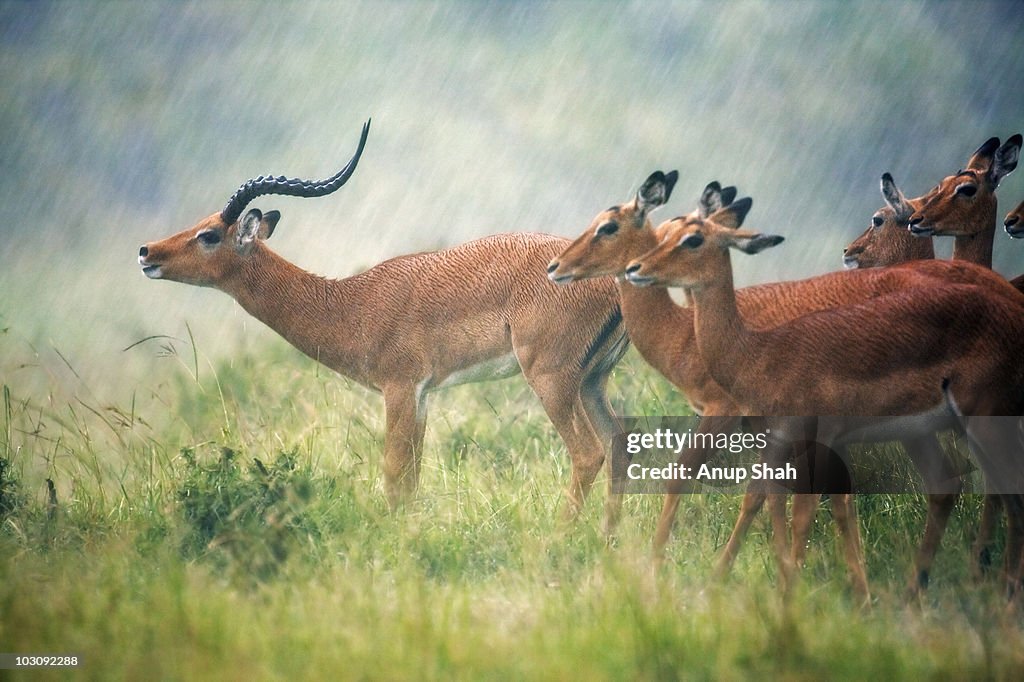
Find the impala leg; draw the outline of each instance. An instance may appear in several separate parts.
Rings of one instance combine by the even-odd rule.
[[[665,496],[661,513],[657,525],[652,544],[652,555],[656,567],[661,565],[664,560],[664,552],[673,527],[681,497],[682,481],[671,481]]]
[[[1006,514],[1006,540],[1003,575],[1006,580],[1009,595],[1013,598],[1021,587],[1022,554],[1024,550],[1024,496],[1020,493],[1024,485],[1024,474],[1019,455],[1021,431],[1021,422],[1019,418],[994,417],[980,417],[965,419],[965,428],[972,453],[985,473],[987,492],[998,493],[999,500]],[[994,500],[990,503],[985,500],[991,511],[984,523],[990,526],[980,534],[984,538],[991,535],[991,527],[998,510]]]
[[[768,497],[763,488],[760,484],[751,483],[748,487],[741,504],[740,514],[727,542],[717,562],[715,572],[716,578],[722,579],[729,573],[751,524]],[[785,495],[777,495],[783,500],[783,518],[785,513]]]
[[[574,520],[581,510],[585,499],[604,461],[604,448],[586,413],[586,409],[580,395],[579,385],[566,386],[565,378],[555,374],[537,376],[527,374],[526,378],[530,386],[540,399],[546,413],[565,444],[572,462],[572,470],[569,487],[566,492],[567,504],[564,515],[569,520]]]
[[[794,566],[799,569],[804,565],[809,538],[820,503],[820,494],[797,494],[793,496],[792,509],[792,561]]]
[[[404,386],[385,389],[386,426],[383,469],[386,494],[390,508],[393,512],[416,491],[419,479],[426,413],[424,396],[418,394],[412,386]]]
[[[807,539],[818,505],[819,494],[793,494],[792,542],[785,517],[785,501],[789,492],[812,490],[813,464],[819,453],[816,440],[817,420],[810,418],[794,418],[787,420],[773,421],[773,432],[768,446],[762,454],[762,461],[773,467],[786,462],[795,464],[800,480],[788,481],[786,485],[767,481],[769,512],[772,518],[773,546],[782,579],[784,592],[788,593],[795,583],[797,571],[803,559]]]
[[[1016,599],[1021,586],[1021,572],[1022,550],[1024,550],[1024,497],[1018,494],[1006,494],[1001,497],[1007,520],[1007,536],[1004,563],[1004,572],[1007,588],[1007,594],[1010,599]]]
[[[770,491],[764,481],[754,481],[749,484],[743,499],[739,516],[724,550],[717,563],[715,573],[716,577],[722,578],[730,571],[749,528],[760,509],[767,501],[772,527],[772,545],[783,583],[788,585],[792,575],[792,566],[790,562],[789,539],[789,531],[786,519],[786,503],[788,491],[774,484]],[[761,461],[772,464],[782,461],[789,461],[791,450],[788,440],[772,438],[762,454]],[[748,418],[751,431],[766,431],[767,423],[761,418]]]
[[[664,550],[673,529],[681,495],[685,489],[686,482],[674,480],[668,484],[662,510],[652,543],[652,550],[656,562],[663,560]],[[739,427],[739,419],[735,417],[721,417],[708,415],[701,419],[697,433],[721,433],[730,432]],[[699,447],[684,449],[676,462],[691,471],[696,471],[699,466],[705,463],[714,452],[714,448]],[[763,496],[754,511],[755,516],[763,501]],[[724,572],[728,573],[728,566]]]
[[[791,559],[789,540],[789,528],[786,516],[786,503],[789,496],[778,488],[768,492],[766,501],[772,528],[772,545],[779,571],[780,582],[784,593],[788,595],[794,585],[796,571]]]
[[[616,457],[612,446],[614,438],[621,432],[622,426],[612,411],[606,393],[608,374],[603,372],[592,375],[585,380],[581,388],[581,397],[586,414],[593,430],[600,440],[608,462],[608,495],[605,505],[604,532],[609,535],[613,532],[619,522],[623,498],[621,487],[625,480],[629,459],[622,457]]]
[[[959,496],[961,481],[935,435],[903,442],[904,448],[922,476],[927,496],[928,508],[925,529],[915,558],[913,574],[908,584],[908,594],[912,597],[928,586],[931,568],[945,533],[951,513]]]
[[[959,493],[941,493],[927,495],[927,513],[925,529],[915,558],[913,575],[908,586],[908,593],[912,596],[927,588],[930,580],[930,572],[950,518],[953,509],[959,497]]]
[[[853,494],[832,494],[831,499],[838,533],[843,546],[844,555],[854,592],[862,606],[870,604],[870,596],[855,505],[855,500]]]
[[[992,537],[1002,511],[1002,498],[996,495],[984,494],[978,530],[972,549],[972,574],[975,580],[981,580],[989,570],[992,562],[991,551]]]

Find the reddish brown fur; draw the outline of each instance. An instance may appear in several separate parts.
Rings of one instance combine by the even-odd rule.
[[[999,148],[995,137],[982,145],[969,159],[966,170],[944,179],[927,195],[904,202],[915,208],[903,223],[914,223],[913,229],[922,231],[922,236],[916,236],[909,230],[887,229],[874,232],[870,229],[849,247],[852,252],[858,242],[869,242],[874,258],[859,258],[861,267],[887,266],[923,257],[934,257],[930,234],[955,236],[953,258],[975,263],[988,268],[992,268],[992,250],[995,234],[994,218],[997,208],[996,190],[1001,180],[1015,168],[1020,139],[1016,135]],[[978,576],[989,553],[990,535],[999,512],[997,497],[987,496],[983,507],[981,523],[973,552],[975,559],[974,570]],[[1024,274],[1010,280],[1010,284],[1024,293]],[[976,194],[967,196],[957,190],[965,185],[976,188]],[[929,256],[923,256],[922,247],[915,247],[915,243],[928,242]],[[898,194],[897,205],[903,197],[893,185],[889,194]],[[883,195],[886,195],[886,180],[883,176]],[[893,201],[886,197],[889,206],[893,207]],[[1012,212],[1003,223],[1011,221]],[[901,218],[905,210],[897,210]],[[933,537],[941,538],[942,532]]]
[[[620,279],[619,284],[624,319],[632,341],[644,359],[682,391],[696,411],[712,417],[760,413],[743,411],[710,375],[695,342],[694,310],[676,305],[663,287],[634,288]],[[882,294],[923,283],[931,286],[933,278],[951,277],[969,283],[985,283],[1006,288],[999,278],[973,269],[925,268],[918,271],[889,273],[867,277],[858,285],[839,280],[824,288],[813,280],[779,283],[741,289],[736,293],[740,312],[755,328],[769,328],[811,312],[847,303],[867,300]],[[615,275],[621,277],[629,262],[657,246],[660,234],[671,228],[668,222],[653,230],[647,215],[640,207],[639,198],[599,214],[584,232],[549,266],[549,276],[555,279],[569,277],[580,279]],[[735,557],[746,530],[764,499],[762,495],[745,498],[739,520],[719,563],[719,573],[727,571]],[[655,553],[659,557],[670,535],[679,501],[678,495],[668,495],[654,541]],[[923,549],[917,557],[915,576],[926,576],[938,544],[929,540],[935,529],[930,528],[922,545]],[[614,234],[595,237],[597,227],[613,221],[621,226]],[[698,465],[711,454],[695,451],[685,465]],[[709,428],[728,428],[725,424],[710,422]],[[948,506],[947,500],[936,498],[933,504]],[[793,551],[801,553],[804,546],[796,544]],[[930,509],[932,516],[943,513]]]
[[[756,251],[760,234],[726,229],[709,220],[678,219],[660,246],[628,265],[630,280],[692,287],[697,344],[712,376],[734,398],[744,414],[787,415],[897,415],[930,413],[943,405],[941,386],[947,377],[963,397],[963,413],[1020,415],[1024,410],[1024,366],[1015,360],[1020,338],[1024,337],[1024,297],[990,271],[965,263],[919,261],[886,269],[845,271],[807,280],[809,285],[825,289],[852,287],[860,291],[875,289],[879,296],[858,303],[822,310],[762,331],[746,324],[733,287],[729,245]],[[1018,556],[1024,530],[1021,518],[1012,515],[1008,555]],[[906,286],[879,292],[876,283],[891,277],[908,281]],[[980,284],[957,283],[958,273],[969,275],[958,282],[976,279]],[[1014,584],[1019,580],[1019,561],[1010,576]]]
[[[491,236],[447,250],[393,258],[353,277],[337,280],[310,274],[280,257],[264,244],[279,216],[274,211],[261,218],[257,239],[239,243],[240,227],[250,216],[226,226],[217,214],[172,237],[146,245],[140,253],[142,266],[158,267],[161,278],[217,288],[234,297],[247,312],[264,322],[307,355],[383,395],[387,413],[384,470],[387,493],[392,507],[417,487],[425,417],[425,395],[468,367],[513,354],[518,365],[566,444],[574,466],[568,494],[571,515],[579,509],[605,457],[605,446],[618,428],[604,393],[608,374],[628,345],[620,316],[617,293],[612,282],[588,282],[562,290],[544,278],[544,264],[567,245],[567,240],[542,234],[508,234]],[[218,246],[204,246],[196,236],[211,229],[223,237]],[[619,500],[609,500],[607,523],[613,524]],[[459,378],[458,383],[486,377]]]
[[[906,200],[894,184],[890,184],[888,197],[886,194],[886,183],[893,183],[889,175],[883,177],[883,196],[888,203],[872,216],[872,224],[844,249],[844,266],[848,268],[862,268],[883,267],[909,261],[935,258],[931,236],[915,236],[906,227],[913,212],[920,207],[920,199]]]
[[[916,233],[955,237],[953,259],[968,261],[991,268],[997,206],[996,190],[1002,178],[1015,169],[1021,143],[1021,135],[1014,135],[999,148],[997,137],[988,141],[969,159],[967,167],[958,173],[945,178],[931,191],[919,199],[919,207],[910,218],[910,230]]]

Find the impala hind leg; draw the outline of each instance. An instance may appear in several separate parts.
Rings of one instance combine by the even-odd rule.
[[[556,374],[526,375],[527,382],[540,399],[546,413],[565,444],[570,457],[572,468],[569,486],[566,492],[567,505],[564,513],[567,520],[574,520],[581,510],[585,499],[605,459],[605,450],[590,421],[578,385],[567,384],[562,376]]]
[[[972,575],[976,581],[980,581],[991,568],[992,560],[992,539],[1002,511],[1002,500],[999,496],[986,494],[983,498],[983,502],[977,534],[972,547]]]
[[[587,417],[594,432],[601,441],[608,464],[608,495],[605,506],[604,532],[609,535],[613,532],[620,519],[623,498],[622,487],[625,481],[629,460],[623,457],[616,457],[612,446],[614,438],[622,431],[622,425],[613,413],[606,394],[608,372],[601,372],[586,378],[581,388],[581,397]]]
[[[1024,496],[1017,494],[1005,494],[1001,496],[1002,505],[1006,513],[1006,541],[1003,573],[1005,580],[1008,599],[1019,601],[1019,594],[1021,587],[1022,554],[1024,554]]]
[[[383,470],[386,495],[390,509],[394,511],[417,490],[419,480],[426,413],[425,396],[417,392],[413,386],[403,386],[384,389],[386,421]]]
[[[921,474],[927,496],[927,518],[922,538],[914,560],[914,570],[908,585],[908,594],[912,597],[928,586],[931,568],[945,533],[951,513],[959,496],[962,485],[959,475],[934,433],[924,437],[903,442],[904,449]]]

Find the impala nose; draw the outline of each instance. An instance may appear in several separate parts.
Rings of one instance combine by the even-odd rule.
[[[913,215],[909,220],[909,225],[914,226],[919,225],[923,220],[923,216],[917,215]]]
[[[547,270],[547,274],[552,274],[558,268],[559,264],[558,260],[554,260],[549,263]]]
[[[139,257],[142,258],[146,258],[148,255],[148,247],[144,245],[140,247],[139,252]]]
[[[641,269],[641,263],[632,263],[626,268],[625,273],[627,275],[635,273]]]

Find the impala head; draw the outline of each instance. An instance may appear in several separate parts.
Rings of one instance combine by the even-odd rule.
[[[916,235],[959,236],[971,236],[992,228],[995,219],[996,203],[995,192],[1001,180],[1016,168],[1022,141],[1021,134],[1014,134],[1001,147],[998,138],[991,138],[978,148],[964,169],[944,179],[932,191],[920,198],[921,204],[908,220],[910,231]]]
[[[655,171],[643,183],[632,200],[624,204],[614,206],[598,214],[589,227],[566,249],[549,263],[547,271],[549,279],[558,284],[567,284],[575,280],[621,274],[625,264],[622,254],[628,250],[631,243],[643,239],[645,231],[652,229],[649,214],[667,202],[678,179],[678,171],[667,172]]]
[[[634,257],[648,251],[659,236],[649,219],[650,213],[666,203],[678,178],[676,170],[666,174],[657,170],[642,184],[635,197],[625,204],[614,206],[598,215],[584,233],[549,264],[548,275],[552,281],[563,285],[575,280],[604,276],[621,275],[627,263]],[[722,188],[717,181],[706,186],[692,215],[706,217],[724,206],[731,204],[736,194],[736,187]]]
[[[1024,201],[1008,214],[1004,220],[1004,228],[1009,235],[1013,238],[1024,238],[1024,225],[1021,220],[1024,215]]]
[[[844,249],[843,263],[847,269],[882,267],[912,260],[935,257],[931,239],[916,237],[908,232],[907,227],[910,217],[920,204],[920,199],[907,199],[897,186],[889,173],[885,173],[881,180],[881,191],[886,205],[875,212],[867,229]]]
[[[705,218],[686,216],[673,219],[659,228],[664,230],[662,240],[657,247],[631,262],[626,269],[626,279],[638,286],[676,286],[699,289],[721,277],[729,268],[728,249],[733,248],[752,254],[783,242],[783,237],[738,229],[753,202],[748,197],[737,201]]]
[[[251,209],[242,215],[247,205],[258,196],[275,194],[308,197],[324,196],[340,188],[354,172],[364,147],[370,124],[369,120],[364,126],[357,150],[346,166],[331,178],[319,181],[307,181],[280,177],[260,176],[244,183],[232,196],[222,211],[207,217],[194,226],[163,240],[144,244],[139,251],[139,262],[145,275],[152,279],[163,279],[201,286],[216,286],[240,270],[260,242],[271,236],[281,216],[277,210],[264,213],[257,209]]]

